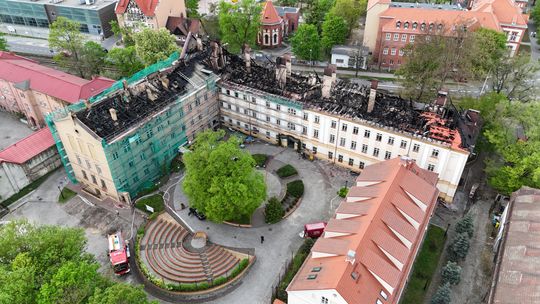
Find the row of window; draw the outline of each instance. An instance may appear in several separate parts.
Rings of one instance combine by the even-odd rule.
[[[420,30],[424,31],[427,29],[432,30],[437,26],[438,31],[439,30],[443,30],[441,29],[445,26],[441,23],[437,24],[439,25],[435,25],[434,23],[429,23],[429,27],[425,22],[422,22],[420,25]],[[417,29],[419,24],[417,23],[419,22],[413,22],[411,23],[407,21],[404,24],[403,22],[403,27],[404,29],[408,29],[411,25],[412,27],[412,29]],[[401,21],[397,21],[396,24],[396,28],[401,28],[402,24],[402,22]]]
[[[399,54],[399,56],[404,56],[404,51],[403,49],[399,49],[399,51],[394,47],[393,47],[390,49],[388,47],[384,47],[386,48],[383,48],[383,55],[388,55],[390,50],[390,54],[393,55]]]
[[[101,185],[99,185],[95,176],[96,175],[90,174],[92,183],[98,186],[99,186],[106,191],[107,190],[107,186],[104,180],[102,179],[100,179],[100,181]],[[84,179],[91,181],[90,180],[88,176],[88,175],[85,170],[81,170]]]
[[[414,43],[415,39],[415,35],[413,35],[401,34],[401,42],[407,42],[407,38],[409,38],[409,43]],[[398,33],[394,33],[393,36],[393,41],[399,41],[400,39],[400,34]],[[385,40],[389,41],[392,40],[392,34],[390,33],[386,33],[385,38]]]

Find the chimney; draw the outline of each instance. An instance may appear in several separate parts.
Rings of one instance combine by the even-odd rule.
[[[152,101],[153,101],[157,98],[156,97],[153,92],[150,88],[146,88],[147,97]]]
[[[285,87],[286,83],[287,74],[285,61],[283,57],[277,57],[276,60],[276,81],[278,82],[278,86],[282,89]]]
[[[197,35],[196,42],[197,48],[200,52],[201,51],[203,50],[203,46],[201,38],[198,36]]]
[[[369,96],[367,112],[370,113],[373,111],[375,104],[376,97],[378,84],[378,80],[371,80],[371,87]]]
[[[169,87],[170,82],[167,76],[167,75],[163,74],[165,75],[161,75],[160,79],[163,86],[168,89]]]
[[[124,91],[125,90],[129,89],[128,88],[128,84],[126,79],[123,79],[122,82]]]
[[[332,64],[329,64],[324,70],[323,82],[322,87],[322,96],[325,98],[329,98],[332,87],[334,84],[336,80],[336,66]]]
[[[287,73],[287,76],[290,77],[292,72],[291,55],[288,53],[287,53],[283,55],[283,57],[285,61],[285,65]]]
[[[112,108],[111,109],[110,107],[109,112],[113,121],[117,121],[117,113],[116,109]]]
[[[246,67],[248,73],[251,73],[251,54],[250,56],[251,50],[248,44],[244,44],[244,59]]]

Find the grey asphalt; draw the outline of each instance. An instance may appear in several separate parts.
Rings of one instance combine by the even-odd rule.
[[[353,178],[347,170],[340,169],[323,161],[317,160],[312,162],[299,158],[298,154],[291,149],[279,147],[262,143],[247,145],[246,149],[254,153],[272,154],[278,162],[292,164],[299,172],[298,178],[302,179],[305,185],[305,193],[301,203],[297,210],[286,219],[276,224],[253,228],[241,228],[199,220],[194,217],[189,217],[187,209],[177,211],[181,218],[194,230],[206,232],[212,242],[222,245],[244,248],[255,248],[256,262],[239,287],[227,295],[209,303],[230,304],[242,303],[265,304],[270,302],[272,288],[277,282],[279,275],[284,273],[287,263],[303,241],[298,235],[303,229],[304,224],[313,222],[326,221],[332,216],[339,200],[336,194],[337,190],[344,185],[346,180],[351,184]],[[180,185],[176,187],[174,197],[175,205],[182,203],[186,204],[187,200],[181,191]],[[264,244],[259,243],[262,235],[265,239]]]
[[[21,139],[26,137],[33,133],[33,130],[23,123],[13,115],[9,114],[5,112],[0,112],[0,150],[4,149],[9,146],[15,143]]]

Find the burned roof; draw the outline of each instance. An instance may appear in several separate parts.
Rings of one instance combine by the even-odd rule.
[[[260,91],[266,96],[270,94],[286,98],[301,105],[305,109],[312,109],[382,127],[393,129],[399,132],[406,132],[429,139],[438,141],[458,149],[472,150],[479,130],[479,117],[468,111],[460,111],[453,106],[449,105],[442,106],[421,104],[379,91],[376,94],[374,106],[372,111],[368,111],[370,88],[347,80],[335,80],[327,97],[323,97],[322,90],[324,81],[315,73],[307,76],[288,71],[285,81],[281,81],[280,71],[287,62],[281,58],[274,63],[269,61],[265,64],[260,64],[250,59],[249,68],[246,64],[245,59],[220,49],[221,66],[210,60],[204,61],[208,68],[220,73],[224,85],[234,86],[239,85]]]
[[[207,55],[200,53],[195,53],[185,59],[181,59],[169,68],[149,75],[141,82],[128,86],[124,81],[124,89],[116,92],[112,95],[92,104],[87,104],[87,108],[74,114],[77,119],[100,137],[109,140],[121,134],[143,120],[163,110],[180,96],[185,94],[192,89],[204,85],[207,75],[200,73],[201,66],[198,62]]]

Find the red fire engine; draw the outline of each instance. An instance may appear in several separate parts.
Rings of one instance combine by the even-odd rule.
[[[129,264],[129,259],[130,255],[129,248],[127,244],[123,239],[120,231],[113,234],[108,235],[109,249],[109,256],[110,260],[113,270],[116,275],[122,275],[127,273],[130,271]]]

